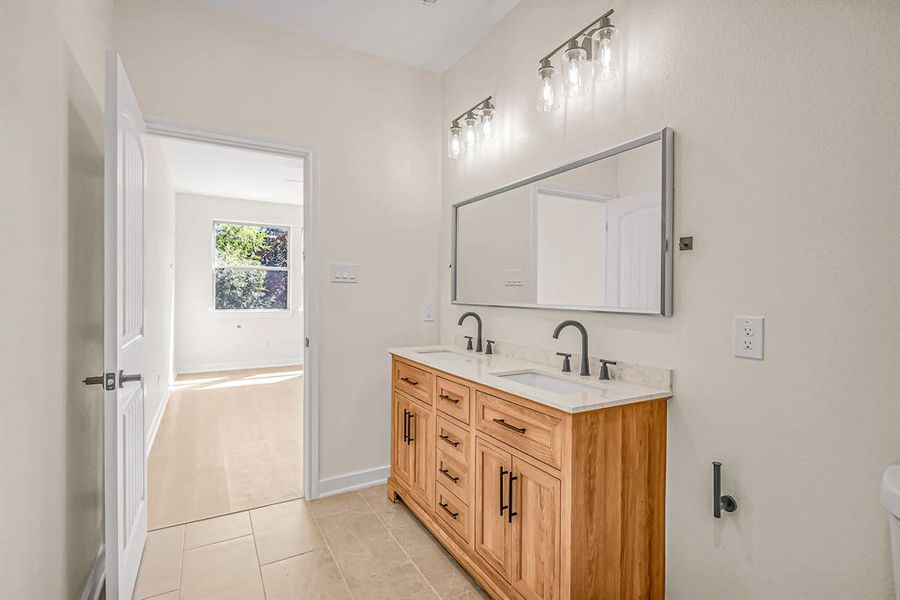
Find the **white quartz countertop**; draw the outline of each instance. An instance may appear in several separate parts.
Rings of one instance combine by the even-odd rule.
[[[518,396],[570,413],[584,412],[619,405],[639,402],[651,399],[672,397],[672,390],[655,388],[617,380],[599,380],[596,372],[589,377],[582,377],[575,373],[563,373],[558,369],[551,369],[545,365],[499,355],[486,355],[469,352],[450,346],[425,346],[417,347],[388,348],[391,354],[473,382]],[[591,389],[569,393],[558,393],[498,376],[524,372],[532,372],[587,386]]]

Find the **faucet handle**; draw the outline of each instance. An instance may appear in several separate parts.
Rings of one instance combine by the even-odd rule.
[[[467,345],[466,349],[469,351],[473,351],[473,336],[464,336],[465,339],[467,339]]]
[[[485,341],[487,345],[485,350],[485,354],[488,355],[492,355],[493,353],[493,344],[496,343],[495,340],[491,340],[489,339]]]
[[[604,380],[610,380],[608,365],[615,365],[618,363],[615,361],[607,360],[603,359],[599,359],[600,365],[600,370],[599,379]]]
[[[563,362],[562,368],[562,372],[571,372],[571,368],[570,359],[573,354],[561,352],[557,352],[556,355],[564,357]]]

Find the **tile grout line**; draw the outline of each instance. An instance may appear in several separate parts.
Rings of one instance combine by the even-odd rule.
[[[256,545],[255,530],[253,524],[252,513],[251,515],[249,510],[248,513],[248,518],[250,522],[252,540],[253,538],[254,549],[257,559],[257,568],[260,578],[260,582],[263,593],[263,598],[267,600],[267,593],[265,587],[265,583],[262,574],[260,561],[257,543]]]
[[[321,535],[325,548],[328,552],[346,588],[351,600],[355,599],[354,593],[350,586],[340,565],[339,564],[319,522],[319,518],[311,511],[310,512],[317,529]],[[365,502],[364,497],[363,500]]]
[[[404,546],[394,534],[391,528],[387,526],[384,520],[364,496],[360,494],[366,504],[372,511],[385,528],[389,534],[416,570],[427,584],[432,590],[438,600],[443,600],[443,598],[431,582],[421,570]]]
[[[278,505],[305,499],[303,495],[297,497],[278,501],[266,504],[214,515],[172,524],[160,526],[152,529],[148,529],[148,533],[152,531],[159,531],[164,529],[168,529],[180,526],[185,526],[189,524],[197,523],[234,515],[259,509]]]

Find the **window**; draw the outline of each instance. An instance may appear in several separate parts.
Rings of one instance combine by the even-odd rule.
[[[289,251],[290,247],[289,228],[285,226],[214,222],[214,306],[216,310],[287,310],[289,293]]]

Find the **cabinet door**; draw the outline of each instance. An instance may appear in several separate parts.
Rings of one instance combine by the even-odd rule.
[[[512,458],[510,454],[487,443],[480,438],[476,438],[476,487],[475,508],[476,552],[495,569],[506,577],[510,567],[511,541],[507,501],[508,486],[512,462]]]
[[[425,501],[427,506],[431,507],[434,497],[434,462],[435,448],[433,427],[434,422],[430,408],[423,408],[415,402],[409,402],[409,409],[411,413],[409,429],[411,440],[410,446],[412,451],[411,479],[410,484],[414,493],[418,493]]]
[[[512,467],[513,475],[509,484],[511,488],[510,495],[514,513],[512,524],[512,553],[509,580],[521,595],[530,600],[554,600],[559,598],[560,560],[561,485],[559,480],[527,462],[514,458]]]
[[[393,397],[394,401],[393,414],[393,471],[396,476],[408,484],[412,485],[413,463],[414,457],[411,444],[408,443],[409,421],[411,402],[399,393],[394,392]]]

